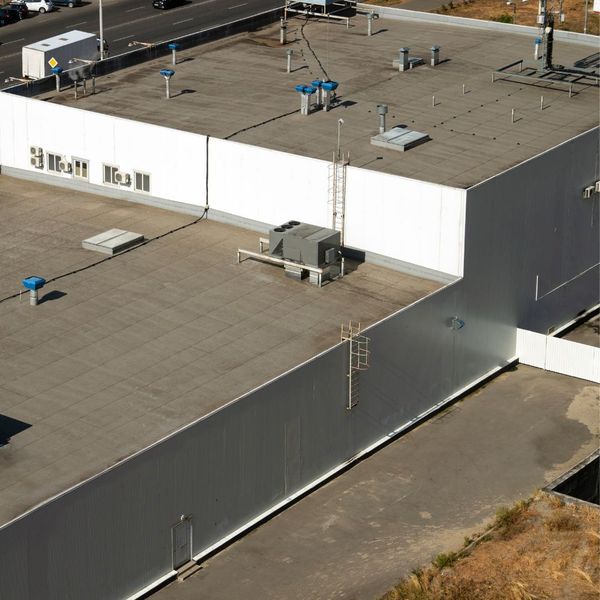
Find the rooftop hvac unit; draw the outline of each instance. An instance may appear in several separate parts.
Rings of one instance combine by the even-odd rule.
[[[61,172],[70,173],[71,171],[71,163],[69,162],[63,157],[58,163],[59,169]]]
[[[121,171],[117,171],[115,174],[115,182],[121,185],[129,185],[131,182],[131,177],[129,173],[126,173]]]
[[[290,221],[278,227],[271,229],[269,233],[269,253],[273,256],[311,266],[320,267],[337,262],[340,249],[340,232],[338,231],[295,221]]]
[[[30,146],[30,155],[33,157],[38,157],[42,155],[44,150],[40,147],[36,146]]]
[[[36,168],[42,168],[43,166],[43,157],[44,156],[41,155],[37,156],[32,156],[30,160],[31,165]]]

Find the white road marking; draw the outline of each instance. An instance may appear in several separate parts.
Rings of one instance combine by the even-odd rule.
[[[26,38],[19,38],[21,39],[12,40],[4,42],[3,46],[4,45],[14,43],[15,43],[26,40],[24,39]]]
[[[245,2],[247,3],[244,3],[236,5],[229,7],[228,6],[228,10],[231,10],[242,7],[247,5],[249,3]]]
[[[115,39],[112,41],[115,42],[121,41],[132,38],[136,35],[134,34],[131,35]]]
[[[86,21],[78,23],[71,25],[66,26],[69,27],[76,27],[80,25],[82,25],[88,22]]]
[[[132,12],[146,8],[145,6],[141,6],[123,11],[127,13]]]
[[[173,23],[173,25],[176,25],[191,21],[193,20],[193,18],[189,18],[187,19]]]

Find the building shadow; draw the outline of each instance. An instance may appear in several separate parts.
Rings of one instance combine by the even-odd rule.
[[[1,447],[9,443],[11,437],[31,427],[31,424],[26,423],[10,417],[0,414],[0,447]]]
[[[59,299],[67,295],[66,293],[58,290],[54,290],[47,293],[39,299],[38,304],[38,305],[46,302]]]

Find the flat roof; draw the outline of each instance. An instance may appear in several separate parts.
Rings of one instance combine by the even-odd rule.
[[[595,347],[600,347],[600,316],[597,315],[582,323],[572,330],[567,333],[562,337],[567,340],[576,342]]]
[[[598,125],[599,88],[588,87],[570,97],[566,89],[550,89],[513,81],[492,81],[492,71],[520,59],[532,59],[535,36],[447,24],[381,19],[375,22],[375,36],[366,36],[366,16],[353,17],[349,30],[343,23],[294,18],[289,22],[287,47],[279,46],[279,25],[180,52],[171,86],[173,98],[164,99],[164,82],[158,71],[170,61],[168,57],[128,68],[97,80],[99,94],[75,100],[72,89],[42,95],[44,99],[85,109],[331,161],[336,145],[338,118],[344,119],[341,137],[342,150],[350,153],[351,165],[465,189]],[[369,139],[378,132],[377,105],[388,104],[387,127],[402,125],[429,135],[432,140],[404,152],[373,146]],[[307,116],[299,115],[300,99],[293,86],[326,77],[339,82],[339,105],[328,113],[320,111]],[[568,66],[595,51],[594,47],[555,40],[554,60]],[[410,47],[410,56],[423,58],[428,63],[401,74],[392,64],[402,46]],[[431,45],[440,45],[442,63],[435,67],[428,65]],[[292,74],[286,74],[286,52],[293,49]],[[540,111],[540,97],[544,95],[544,109]],[[515,109],[515,123],[511,122],[511,109]]]
[[[71,43],[72,43],[90,38],[96,39],[96,35],[92,33],[89,33],[77,30],[72,30],[25,46],[25,48],[42,51],[45,52],[59,48]]]
[[[281,268],[249,260],[236,265],[236,248],[256,249],[259,234],[206,219],[96,265],[107,256],[81,248],[81,241],[114,226],[153,238],[195,221],[196,217],[142,205],[0,176],[0,322],[0,433],[14,431],[9,444],[0,447],[0,525],[33,506],[104,469],[338,343],[340,324],[351,319],[368,325],[440,288],[441,284],[370,264],[357,265],[346,277],[322,288],[286,278]],[[3,300],[21,289],[20,279],[35,274],[49,279],[66,274],[41,290],[39,306],[30,307],[27,295]]]

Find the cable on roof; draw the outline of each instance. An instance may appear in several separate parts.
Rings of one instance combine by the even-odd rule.
[[[325,69],[323,65],[315,52],[312,47],[309,41],[304,32],[305,27],[309,21],[310,15],[307,15],[304,23],[300,28],[300,32],[302,37],[306,44],[309,50],[312,54],[322,72],[325,77],[325,81],[332,81]]]
[[[187,228],[198,223],[208,215],[208,207],[205,207],[202,214],[198,218],[193,221],[170,230],[143,241],[142,243],[122,251],[117,254],[103,258],[93,263],[53,277],[46,280],[47,284],[78,273],[99,265],[137,249],[157,240]],[[0,299],[0,303],[13,299],[20,296],[22,291],[16,293]]]
[[[300,108],[292,111],[270,118],[264,121],[241,129],[223,138],[224,140],[228,140],[237,135],[245,132],[252,129],[259,127],[277,120],[291,115],[300,112]]]

